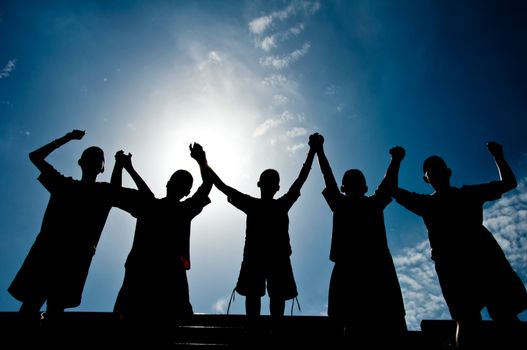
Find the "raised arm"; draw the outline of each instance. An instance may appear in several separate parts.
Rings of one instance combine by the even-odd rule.
[[[201,145],[197,143],[189,146],[191,157],[196,160],[200,168],[201,177],[203,182],[196,192],[193,197],[198,196],[207,197],[212,189],[213,182],[210,169],[207,162],[206,155]]]
[[[208,181],[215,186],[223,193],[228,197],[233,197],[242,193],[233,188],[225,184],[220,178],[212,169],[208,164],[205,158],[205,167],[200,164],[200,168],[202,172],[202,177],[204,181]],[[191,145],[191,157],[193,151]]]
[[[498,169],[500,180],[503,185],[503,191],[506,192],[511,190],[517,187],[517,181],[515,176],[510,166],[504,157],[504,153],[502,145],[492,141],[487,143],[488,150],[494,158],[495,163]]]
[[[122,170],[124,169],[128,172],[135,184],[138,190],[143,193],[154,196],[153,192],[150,189],[146,183],[137,172],[133,167],[131,159],[132,155],[130,153],[126,154],[121,150],[115,154],[115,165],[112,173],[111,180],[111,184],[117,187],[122,187]]]
[[[405,156],[405,149],[399,145],[395,147],[391,148],[389,152],[391,156],[391,160],[386,172],[385,176],[380,185],[379,190],[385,191],[390,196],[394,194],[398,187],[398,177],[399,173],[400,165]]]
[[[297,178],[291,186],[290,191],[299,192],[306,180],[308,176],[311,169],[315,154],[318,148],[321,147],[321,142],[319,138],[322,136],[317,133],[310,136],[308,143],[310,147],[305,161]]]
[[[323,145],[324,139],[322,135],[316,134],[319,142],[315,144],[319,147],[316,147],[316,152],[318,156],[318,160],[320,168],[324,178],[326,188],[329,190],[339,192],[338,186],[334,176],[328,160],[324,152]]]
[[[33,151],[28,155],[32,163],[42,172],[49,163],[45,160],[47,156],[60,147],[65,144],[72,140],[78,140],[82,139],[85,134],[85,131],[77,130],[73,130],[63,136]]]

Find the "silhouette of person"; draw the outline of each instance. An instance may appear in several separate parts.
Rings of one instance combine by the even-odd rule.
[[[30,153],[29,158],[40,172],[38,179],[51,195],[42,222],[41,229],[21,267],[8,289],[13,297],[22,302],[20,313],[30,321],[40,320],[40,310],[46,301],[46,320],[57,320],[63,313],[65,308],[80,306],[82,293],[93,256],[108,215],[113,202],[113,187],[107,182],[96,182],[96,176],[104,171],[104,154],[101,148],[94,146],[85,149],[78,161],[83,176],[78,180],[63,175],[46,161],[46,157],[58,148],[73,140],[81,140],[84,136],[86,131],[74,130]]]
[[[457,188],[450,184],[451,170],[443,159],[436,155],[428,157],[423,163],[424,181],[432,186],[435,191],[432,195],[418,194],[399,188],[394,196],[397,202],[410,211],[422,217],[428,232],[429,241],[432,249],[431,254],[440,284],[442,292],[452,317],[457,323],[456,341],[458,348],[471,348],[475,346],[476,338],[481,319],[481,310],[486,307],[492,319],[506,328],[512,327],[520,323],[517,314],[527,308],[527,293],[521,280],[513,269],[490,231],[483,226],[483,203],[499,199],[501,195],[515,188],[517,183],[514,173],[505,159],[502,146],[494,142],[488,142],[487,147],[494,160],[500,175],[500,180],[476,185],[467,185]]]
[[[203,180],[202,184],[192,196],[184,200],[190,193],[193,182],[193,176],[186,170],[176,170],[166,184],[166,196],[158,200],[132,166],[131,154],[126,155],[120,150],[116,155],[115,183],[121,184],[121,177],[123,167],[130,175],[139,190],[125,189],[124,194],[117,206],[137,218],[135,232],[132,247],[125,264],[125,276],[114,306],[114,313],[124,320],[155,323],[168,321],[168,323],[193,316],[193,311],[189,296],[189,290],[186,271],[190,269],[190,244],[191,222],[210,201],[208,195],[212,187],[212,180],[203,173],[208,166],[205,153],[200,145],[196,143],[190,146],[191,155],[199,164]]]
[[[372,196],[366,196],[368,189],[363,173],[357,169],[349,169],[344,174],[340,191],[329,163],[324,152],[322,135],[315,134],[312,141],[317,152],[319,163],[325,182],[325,188],[322,193],[333,213],[333,224],[330,254],[330,259],[334,264],[330,282],[328,300],[328,316],[340,326],[345,328],[347,333],[355,333],[368,342],[373,341],[372,333],[379,332],[384,335],[384,340],[402,336],[407,330],[404,305],[400,287],[387,241],[383,210],[391,201],[391,196],[397,187],[399,166],[406,152],[401,146],[390,149],[391,160],[384,178]]]
[[[240,192],[224,183],[214,171],[210,170],[212,174],[214,185],[228,197],[228,201],[234,206],[246,214],[246,229],[243,259],[235,291],[246,297],[245,301],[246,315],[253,319],[261,314],[261,297],[265,295],[266,285],[270,301],[270,312],[272,316],[283,316],[285,308],[285,301],[294,298],[298,295],[297,288],[292,269],[290,258],[292,252],[290,243],[288,211],[300,196],[300,191],[309,174],[315,153],[311,147],[305,161],[297,178],[286,193],[279,198],[273,198],[279,190],[279,173],[273,169],[264,170],[261,174],[257,185],[260,190],[260,199]]]

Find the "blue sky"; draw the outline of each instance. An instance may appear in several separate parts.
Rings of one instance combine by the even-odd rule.
[[[88,131],[83,140],[65,145],[48,158],[62,173],[78,178],[81,174],[76,162],[83,148],[97,144],[106,151],[106,171],[99,180],[109,181],[115,151],[122,149],[133,154],[134,165],[159,198],[165,195],[165,183],[176,168],[189,169],[199,184],[199,171],[187,152],[189,142],[200,142],[206,150],[209,162],[227,184],[257,197],[256,181],[262,169],[275,168],[280,171],[282,194],[297,176],[307,151],[308,134],[320,131],[326,138],[325,150],[338,180],[347,168],[362,168],[372,192],[385,174],[390,146],[401,145],[408,150],[400,174],[401,187],[428,194],[432,191],[421,179],[422,160],[433,153],[443,156],[453,170],[453,185],[492,181],[499,176],[484,143],[490,139],[502,143],[521,186],[485,208],[485,224],[492,230],[521,278],[527,283],[527,117],[527,21],[527,6],[521,1],[237,1],[3,1],[0,5],[0,182],[0,311],[16,311],[20,305],[6,291],[38,232],[49,195],[37,181],[38,172],[27,158],[29,152],[75,128]],[[191,298],[196,313],[223,313],[236,280],[242,256],[245,217],[214,188],[211,194],[212,202],[193,223],[191,244],[192,266],[189,275]],[[327,313],[327,289],[332,266],[329,257],[331,214],[321,195],[323,180],[316,163],[299,199],[290,212],[292,258],[303,316]],[[388,239],[402,287],[409,328],[418,330],[420,319],[449,318],[431,263],[425,228],[420,220],[393,202],[385,211]],[[107,222],[85,288],[82,305],[74,310],[110,311],[122,281],[125,260],[131,244],[135,221],[127,214],[114,208]],[[240,296],[230,309],[234,313],[244,313],[243,300]],[[269,313],[265,297],[262,313]],[[133,186],[127,177],[124,185]]]

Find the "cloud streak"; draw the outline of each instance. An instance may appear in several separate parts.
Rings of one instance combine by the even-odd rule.
[[[293,1],[282,10],[271,12],[270,14],[255,18],[249,22],[249,28],[250,32],[257,35],[261,35],[277,21],[284,21],[295,15],[302,14],[306,16],[314,14],[320,9],[320,5],[319,1],[300,1]]]
[[[279,70],[285,68],[291,64],[297,61],[301,58],[307,54],[311,46],[311,45],[308,41],[301,46],[303,47],[294,51],[289,54],[282,56],[273,56],[275,55],[265,57],[260,59],[260,64],[263,66],[271,66]]]
[[[213,304],[212,309],[214,312],[222,314],[225,314],[227,309],[228,303],[229,298],[220,298]]]
[[[11,72],[15,70],[17,60],[15,59],[11,59],[13,60],[9,60],[2,70],[0,70],[0,79],[7,78],[11,73]]]

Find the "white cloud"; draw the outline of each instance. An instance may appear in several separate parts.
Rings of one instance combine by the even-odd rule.
[[[278,47],[278,43],[288,40],[291,36],[299,36],[304,29],[304,23],[299,23],[286,30],[282,31],[263,37],[263,39],[257,38],[256,42],[256,46],[267,52],[271,51],[273,49]]]
[[[277,69],[282,69],[297,61],[302,57],[307,54],[311,46],[309,42],[303,44],[301,49],[298,49],[284,56],[268,56],[259,60],[262,66],[271,66]]]
[[[212,50],[207,53],[207,57],[202,62],[198,64],[198,68],[199,70],[203,70],[208,67],[214,65],[218,65],[222,63],[223,59],[219,52]]]
[[[287,104],[288,100],[288,97],[283,95],[274,95],[273,98],[273,103],[276,105],[283,105]]]
[[[304,24],[302,23],[298,23],[298,24],[290,28],[289,28],[288,32],[296,36],[297,35],[299,35],[304,29]]]
[[[292,113],[285,109],[278,117],[272,118],[267,119],[255,128],[253,135],[255,137],[263,136],[265,134],[270,130],[286,122],[295,121],[301,122],[304,120],[304,116],[301,114],[296,114],[296,115]]]
[[[265,77],[262,83],[267,86],[275,87],[278,86],[285,86],[288,82],[287,78],[284,76],[280,74],[274,74],[267,77]]]
[[[261,39],[260,38],[265,32],[271,28],[276,27],[275,22],[283,22],[294,16],[299,16],[303,18],[311,16],[320,9],[320,3],[317,1],[293,0],[282,10],[272,12],[269,14],[255,18],[249,22],[249,31],[256,36],[256,45],[268,53],[272,49],[277,47],[279,41],[284,41],[288,39],[292,36],[297,36],[304,31],[304,24],[300,22],[284,30],[279,30],[272,35],[268,35]]]
[[[212,307],[213,311],[217,313],[224,314],[226,313],[229,299],[227,298],[220,298],[214,303]]]
[[[262,34],[272,22],[273,21],[273,17],[272,15],[268,15],[266,16],[259,17],[257,18],[252,20],[249,24],[249,29],[252,33],[257,34]]]
[[[259,46],[265,51],[267,52],[271,50],[273,48],[277,47],[276,40],[276,36],[272,35],[274,36],[268,36],[266,37],[261,41]]]
[[[394,262],[396,267],[405,305],[406,313],[406,321],[409,329],[413,330],[420,329],[420,322],[424,319],[446,319],[450,318],[449,313],[441,293],[434,266],[429,256],[430,247],[428,241],[423,241],[413,247],[404,249],[402,253],[394,257]]]
[[[282,119],[268,119],[264,121],[264,122],[257,126],[253,133],[253,137],[258,137],[263,135],[269,131],[271,129],[283,123],[285,121]]]
[[[305,128],[301,127],[294,127],[286,132],[286,137],[291,138],[305,135],[307,134],[307,130]]]
[[[287,146],[287,151],[292,154],[293,154],[302,149],[306,147],[306,144],[304,143],[299,143],[289,146]]]
[[[9,76],[11,72],[15,70],[17,60],[15,59],[11,59],[13,60],[9,60],[2,70],[0,70],[0,79],[5,78]]]
[[[517,189],[504,196],[499,200],[495,202],[485,210],[485,216],[484,225],[491,231],[502,248],[511,264],[526,284],[527,280],[527,254],[524,253],[527,251],[527,177],[520,181]]]

